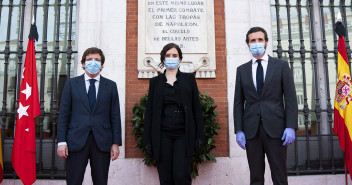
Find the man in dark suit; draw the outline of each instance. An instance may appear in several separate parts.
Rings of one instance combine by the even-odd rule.
[[[58,146],[57,153],[62,158],[66,158],[67,180],[67,185],[77,185],[82,183],[88,159],[90,160],[92,180],[95,185],[106,185],[107,183],[110,160],[116,160],[119,154],[119,147],[122,143],[121,134],[121,123],[119,101],[117,86],[115,82],[105,78],[100,75],[105,59],[103,52],[97,48],[88,48],[84,53],[81,60],[82,66],[85,71],[83,75],[67,80],[62,94],[58,125]]]
[[[271,170],[272,178],[274,184],[288,184],[287,179],[286,158],[287,160],[287,145],[293,143],[295,139],[295,130],[297,129],[298,117],[298,109],[294,82],[292,73],[287,62],[268,56],[265,51],[268,41],[268,37],[266,32],[263,28],[257,27],[253,27],[246,33],[246,42],[253,56],[251,60],[237,68],[234,104],[234,120],[236,140],[240,147],[247,151],[247,158],[250,170],[250,184],[264,184],[264,178],[265,164],[264,159],[266,153]]]

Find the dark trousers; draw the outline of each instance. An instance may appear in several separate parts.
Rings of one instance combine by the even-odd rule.
[[[68,185],[81,185],[83,181],[84,175],[89,158],[90,161],[91,171],[92,180],[94,185],[107,185],[109,167],[110,163],[110,152],[103,152],[98,149],[96,144],[92,133],[90,133],[83,149],[77,152],[69,152],[68,158],[66,160],[66,180]]]
[[[180,135],[169,135],[162,131],[161,137],[160,148],[160,157],[157,163],[157,167],[159,176],[160,184],[163,185],[191,185],[191,173],[192,157],[188,157],[186,154],[186,143],[184,134]]]
[[[268,136],[264,129],[261,120],[260,122],[257,135],[252,139],[246,140],[246,145],[247,157],[250,170],[250,185],[264,185],[265,160],[265,154],[267,155],[268,161],[270,166],[272,179],[274,185],[288,185],[287,178],[287,170],[286,166],[287,154],[287,147],[283,146],[283,141],[279,138],[272,138]]]

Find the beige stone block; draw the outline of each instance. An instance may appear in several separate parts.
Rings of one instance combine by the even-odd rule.
[[[101,3],[101,7],[103,11],[101,13],[101,21],[103,22],[118,23],[126,23],[126,1],[124,0],[104,0],[104,3]]]

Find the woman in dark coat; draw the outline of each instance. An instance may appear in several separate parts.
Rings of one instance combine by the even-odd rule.
[[[179,64],[182,59],[182,52],[178,45],[172,43],[166,44],[160,54],[161,67],[166,66],[165,73],[150,79],[148,98],[144,126],[143,144],[146,150],[156,162],[161,185],[186,185],[191,184],[191,175],[192,157],[197,153],[201,152],[204,136],[204,127],[201,106],[200,106],[198,90],[195,78],[193,74],[182,73],[179,69]]]

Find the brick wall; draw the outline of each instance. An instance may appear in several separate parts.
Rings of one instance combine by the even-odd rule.
[[[221,129],[219,131],[219,136],[215,136],[216,148],[213,152],[216,156],[220,157],[229,156],[228,118],[227,87],[226,54],[225,22],[224,7],[224,0],[214,0],[215,26],[216,61],[216,79],[197,79],[199,91],[203,93],[207,91],[209,95],[214,98],[217,107],[216,111],[218,114],[216,121],[221,124]],[[149,79],[138,79],[137,63],[138,31],[138,0],[127,0],[127,14],[126,37],[126,112],[126,126],[125,124],[126,132],[125,143],[126,157],[129,158],[142,157],[142,155],[136,148],[136,143],[131,133],[132,131],[132,122],[130,121],[132,117],[132,108],[134,104],[139,102],[139,98],[146,93],[149,85]]]

